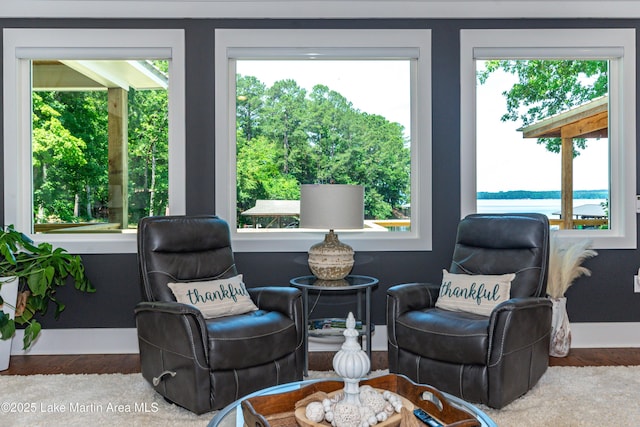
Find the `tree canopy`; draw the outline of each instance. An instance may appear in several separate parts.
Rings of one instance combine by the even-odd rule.
[[[478,72],[478,81],[483,85],[495,71],[501,70],[516,76],[518,80],[508,91],[503,92],[506,102],[506,113],[501,117],[502,121],[519,121],[526,126],[579,105],[608,93],[608,62],[599,60],[487,60],[485,64],[485,69]],[[560,152],[561,142],[560,138],[539,138],[538,143],[543,144],[550,151],[556,153]],[[574,139],[574,155],[586,147],[586,139]]]
[[[365,214],[367,218],[386,219],[395,217],[402,206],[410,202],[410,147],[402,126],[381,116],[360,111],[344,96],[324,85],[317,85],[309,92],[290,79],[277,81],[269,88],[255,77],[237,75],[237,213],[253,207],[258,199],[299,200],[301,183],[334,183],[365,185]],[[33,92],[33,144],[34,216],[36,223],[106,221],[108,209],[108,138],[107,93],[103,91],[74,92],[56,91]],[[168,205],[168,100],[166,90],[138,91],[130,87],[128,94],[128,129],[129,224],[136,224],[142,216],[164,214]],[[243,217],[239,215],[239,222],[242,227]]]
[[[397,208],[409,202],[410,182],[410,149],[402,126],[381,116],[360,111],[341,94],[324,85],[315,85],[309,93],[292,79],[276,81],[270,88],[253,76],[237,75],[237,189],[238,213],[251,208],[257,199],[299,199],[299,184],[322,183],[358,184],[365,186],[365,217],[380,219],[393,218]]]
[[[33,206],[35,223],[61,222],[68,223],[106,221],[108,213],[108,120],[106,91],[34,91],[32,95],[33,103],[33,135],[32,140],[33,184]],[[168,205],[168,100],[166,90],[150,90],[140,91],[130,88],[128,92],[128,124],[129,224],[135,224],[144,216],[164,213]],[[168,61],[155,61],[155,66],[166,72]]]

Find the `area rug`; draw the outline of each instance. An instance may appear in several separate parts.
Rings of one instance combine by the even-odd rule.
[[[108,374],[102,375],[56,375],[0,376],[0,426],[115,426],[206,426],[216,413],[214,412],[198,416],[163,400],[139,374]],[[551,367],[536,386],[527,394],[501,410],[495,410],[479,405],[500,427],[557,426],[567,427],[614,426],[640,426],[640,407],[637,396],[640,391],[640,367]],[[331,372],[312,372],[310,377],[329,377],[336,375]],[[387,371],[375,371],[372,375],[386,375]]]

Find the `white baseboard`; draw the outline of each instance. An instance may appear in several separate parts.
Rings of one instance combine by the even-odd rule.
[[[28,351],[22,350],[23,336],[23,330],[17,330],[12,342],[11,355],[53,355],[76,354],[124,354],[139,353],[138,346],[137,332],[135,328],[87,328],[85,329],[43,329],[37,340]]]
[[[572,341],[571,347],[576,348],[635,348],[640,347],[640,323],[634,322],[603,322],[599,323],[595,322],[593,323],[571,323]]]
[[[12,343],[11,355],[53,355],[76,354],[125,354],[138,353],[138,344],[136,328],[88,328],[86,329],[48,329],[42,330],[41,335],[29,351],[22,351],[23,330],[17,331]],[[572,348],[635,348],[640,347],[640,323],[571,323]],[[386,325],[377,325],[372,340],[372,351],[387,351],[387,334]],[[340,349],[342,343],[324,343],[317,340],[310,340],[309,351],[315,352],[324,351],[336,351]]]

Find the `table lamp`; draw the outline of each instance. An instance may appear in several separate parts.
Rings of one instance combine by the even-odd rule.
[[[349,274],[354,264],[354,252],[352,247],[339,241],[338,236],[334,231],[340,229],[362,229],[364,225],[364,186],[356,185],[330,184],[306,184],[301,186],[300,217],[300,228],[323,229],[330,230],[325,236],[324,241],[314,245],[308,250],[309,256],[308,261],[311,272],[321,280],[341,280]]]

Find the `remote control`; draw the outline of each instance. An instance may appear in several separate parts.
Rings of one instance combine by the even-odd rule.
[[[440,427],[444,426],[426,412],[423,410],[418,408],[413,411],[415,416],[421,421],[425,424],[430,427]]]

